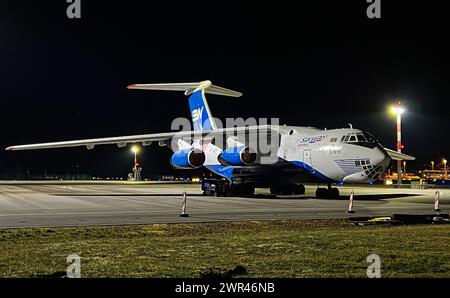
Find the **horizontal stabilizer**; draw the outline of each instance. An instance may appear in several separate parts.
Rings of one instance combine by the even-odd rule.
[[[238,97],[242,96],[242,93],[214,85],[212,85],[211,81],[201,81],[203,82],[185,83],[171,83],[149,84],[134,84],[127,87],[129,89],[153,90],[174,91],[184,91],[185,95],[189,95],[196,91],[204,89],[205,93],[225,96],[234,97]]]
[[[392,150],[393,149],[384,148],[388,154],[391,158],[391,159],[396,160],[404,160],[408,161],[415,160],[415,157]]]

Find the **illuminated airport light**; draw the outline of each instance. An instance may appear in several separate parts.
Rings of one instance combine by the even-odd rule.
[[[402,108],[400,100],[396,100],[395,105],[391,106],[390,109],[390,113],[394,115],[396,115],[397,123],[396,138],[397,136],[397,150],[400,154],[402,150],[403,148],[404,150],[404,145],[402,144],[401,131],[401,122],[402,114],[406,111],[404,110],[406,109]],[[398,184],[402,184],[401,160],[397,160],[397,173],[398,177],[397,182]]]
[[[405,109],[400,107],[392,106],[390,109],[391,114],[396,115],[400,114],[400,115],[404,113],[405,111]]]
[[[448,160],[444,159],[442,161],[444,165],[444,179],[447,180],[448,180],[447,165],[447,161]]]
[[[135,146],[132,146],[131,151],[136,154],[140,151],[140,149],[137,145],[133,145]]]

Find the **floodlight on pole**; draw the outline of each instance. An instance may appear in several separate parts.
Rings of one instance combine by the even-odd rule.
[[[133,168],[134,176],[134,180],[138,180],[138,171],[137,164],[138,166],[137,159],[137,154],[139,153],[140,149],[140,147],[136,145],[133,145],[131,148],[131,152],[134,153],[134,164]]]
[[[131,148],[131,151],[135,154],[137,154],[140,150],[140,149],[137,145],[133,145]]]
[[[444,166],[444,179],[446,180],[448,179],[447,170],[446,164],[447,166],[447,160],[445,159],[443,159],[442,162]]]
[[[392,114],[396,115],[397,119],[397,152],[401,153],[401,152],[404,147],[404,146],[401,141],[401,115],[406,111],[405,109],[401,107],[401,103],[400,100],[397,100],[395,106],[392,106],[390,110]],[[402,161],[398,159],[397,164],[397,180],[398,184],[402,184]]]

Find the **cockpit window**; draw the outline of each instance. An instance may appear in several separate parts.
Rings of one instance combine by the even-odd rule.
[[[367,141],[365,137],[363,137],[365,136],[361,134],[357,134],[358,143],[359,142],[366,142]]]
[[[366,137],[368,142],[371,143],[376,143],[377,141],[370,133],[366,132],[364,132],[365,137]]]
[[[379,142],[370,133],[366,132],[352,132],[342,136],[340,142],[345,143],[355,143],[355,145],[358,145],[371,148],[377,144]]]

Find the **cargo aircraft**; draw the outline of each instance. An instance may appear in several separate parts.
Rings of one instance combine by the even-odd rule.
[[[132,143],[142,143],[143,147],[157,141],[160,146],[168,146],[174,152],[170,160],[171,165],[178,169],[194,169],[203,167],[215,174],[213,178],[204,178],[202,188],[205,194],[213,194],[217,196],[252,196],[256,188],[270,188],[271,194],[305,194],[304,183],[314,183],[318,185],[316,192],[316,198],[339,198],[339,190],[332,185],[347,183],[371,183],[379,178],[390,165],[391,160],[414,160],[414,157],[385,148],[380,143],[371,133],[351,127],[335,129],[320,129],[312,127],[277,125],[260,125],[219,128],[211,113],[205,94],[209,94],[233,97],[241,97],[242,93],[213,85],[210,80],[194,83],[142,84],[129,85],[127,89],[182,91],[188,98],[193,130],[150,134],[77,140],[12,146],[5,149],[12,151],[84,146],[92,150],[96,145],[115,144],[120,148]],[[262,152],[258,145],[249,141],[254,136],[271,139],[267,143],[276,144],[275,149],[270,152]],[[227,141],[222,144],[216,141],[221,138]]]

